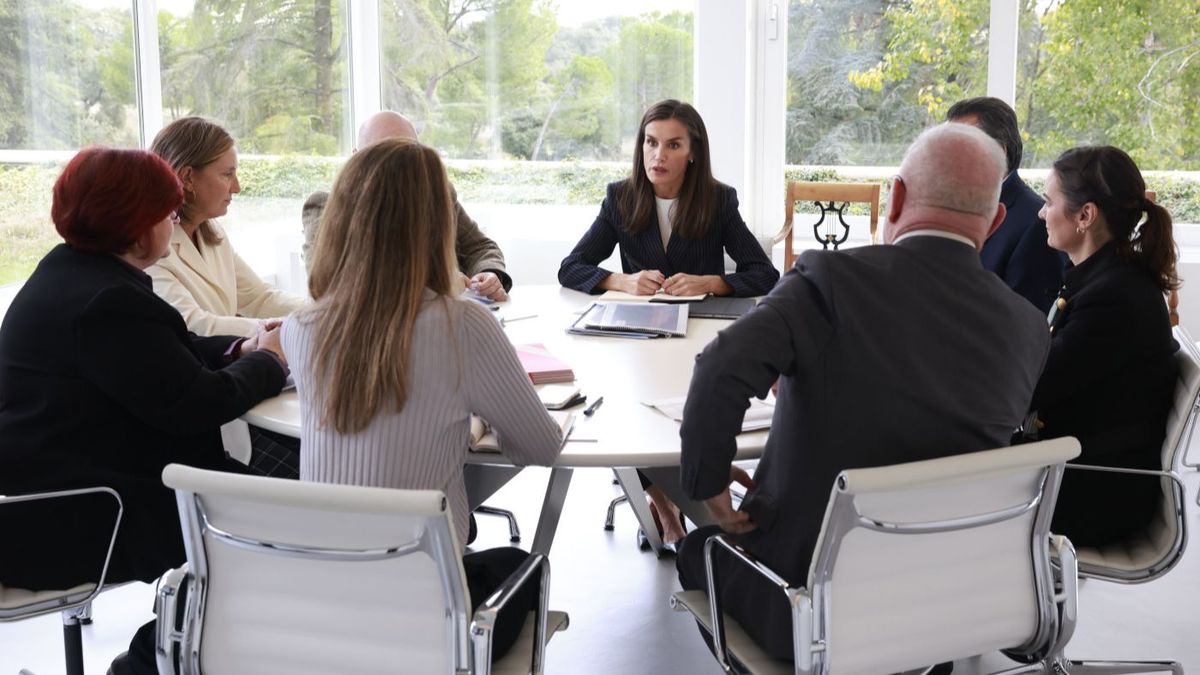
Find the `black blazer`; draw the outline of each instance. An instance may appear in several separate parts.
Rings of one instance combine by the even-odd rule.
[[[749,397],[764,397],[778,377],[778,398],[770,434],[754,477],[756,484],[739,507],[750,514],[758,530],[734,539],[791,582],[803,586],[834,480],[843,469],[889,465],[1005,446],[1024,416],[1046,356],[1049,338],[1043,316],[983,267],[973,246],[936,236],[912,236],[894,245],[802,253],[794,267],[756,308],[724,330],[698,356],[681,423],[681,487],[693,499],[702,500],[718,494],[729,484],[729,469]],[[733,568],[726,573],[726,608],[772,656],[791,659],[790,611],[780,594],[756,594],[752,576]]]
[[[1067,272],[1058,309],[1052,310],[1051,352],[1031,404],[1044,425],[1039,437],[1077,436],[1082,454],[1074,463],[1144,469],[1161,469],[1160,453],[1177,376],[1174,353],[1179,347],[1173,338],[1165,298],[1149,270],[1119,254],[1114,243],[1110,243]],[[1067,470],[1061,485],[1053,528],[1079,545],[1096,545],[1123,538],[1131,530],[1146,526],[1158,502],[1158,481]]]
[[[626,189],[627,180],[608,184],[607,195],[593,224],[561,264],[558,276],[561,286],[589,293],[600,293],[596,286],[612,273],[597,266],[610,256],[615,246],[620,246],[622,269],[626,274],[655,269],[668,276],[678,273],[701,275],[719,274],[733,289],[736,297],[765,295],[779,279],[779,274],[740,216],[736,192],[733,188],[720,184],[721,204],[716,221],[705,237],[700,239],[685,239],[672,232],[664,252],[657,223],[636,235],[630,235],[618,207],[620,190]],[[736,264],[736,273],[725,274],[724,252],[729,254]]]
[[[1013,171],[1002,184],[1000,200],[1006,207],[1008,213],[999,228],[986,240],[980,254],[984,267],[996,273],[1008,286],[1031,302],[1042,312],[1047,312],[1063,279],[1063,273],[1068,261],[1065,255],[1049,247],[1045,223],[1038,215],[1044,201]]]
[[[155,295],[148,276],[112,255],[80,252],[63,243],[46,255],[15,298],[0,327],[0,495],[97,486],[113,487],[122,497],[125,510],[107,580],[114,582],[136,579],[148,581],[185,559],[173,492],[162,485],[160,474],[166,464],[176,462],[209,469],[239,470],[242,466],[225,456],[218,428],[265,398],[278,394],[287,374],[270,354],[253,352],[222,368],[235,337],[198,337],[188,332],[180,313]],[[29,551],[64,549],[64,553],[35,564],[33,555],[0,555],[0,579],[7,585],[39,589],[66,587],[95,579],[100,561],[66,551],[93,550],[111,534],[108,501],[94,500],[95,507],[75,504],[34,521],[24,510],[0,506],[0,529],[7,542],[30,541]]]

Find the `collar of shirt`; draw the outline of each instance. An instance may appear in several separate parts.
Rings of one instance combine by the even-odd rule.
[[[972,247],[976,249],[976,244],[968,238],[957,234],[933,229],[921,229],[908,232],[893,241],[893,245],[911,237],[926,236],[940,237],[960,242]]]

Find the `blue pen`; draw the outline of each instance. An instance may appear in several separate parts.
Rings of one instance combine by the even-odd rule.
[[[584,410],[584,415],[589,417],[593,415],[603,402],[603,396],[599,397],[590,405]]]

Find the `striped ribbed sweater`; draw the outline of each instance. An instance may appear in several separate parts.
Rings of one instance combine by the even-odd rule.
[[[312,387],[312,342],[316,320],[323,308],[320,303],[287,318],[282,329],[283,348],[296,382],[302,417],[300,474],[302,480],[406,489],[440,489],[448,496],[460,544],[465,543],[468,531],[468,505],[463,479],[463,464],[468,450],[470,414],[476,414],[488,421],[496,432],[506,457],[516,465],[552,465],[561,448],[561,429],[543,407],[502,328],[486,309],[476,303],[450,298],[439,299],[428,290],[414,327],[407,402],[398,412],[390,406],[378,412],[365,429],[344,435],[322,423],[323,395]]]

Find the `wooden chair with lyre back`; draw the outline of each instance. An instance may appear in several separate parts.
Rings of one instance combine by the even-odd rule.
[[[850,203],[865,203],[870,205],[869,229],[871,242],[876,244],[881,186],[877,183],[825,183],[798,181],[788,183],[785,198],[785,221],[782,228],[774,237],[774,243],[785,242],[784,271],[791,268],[796,257],[793,240],[794,218],[797,202],[813,202],[820,210],[820,217],[813,226],[814,237],[826,250],[832,245],[835,251],[849,237],[849,226],[845,220],[845,212]]]

